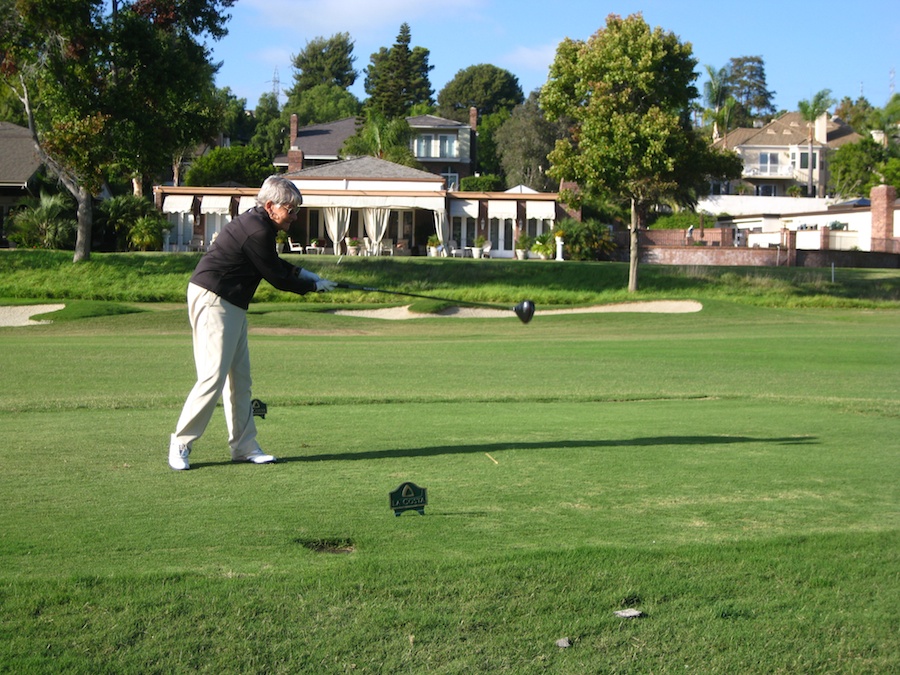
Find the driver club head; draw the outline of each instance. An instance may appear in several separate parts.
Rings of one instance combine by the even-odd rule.
[[[529,323],[532,318],[535,311],[535,304],[530,300],[525,300],[514,306],[513,310],[519,319],[525,324]]]

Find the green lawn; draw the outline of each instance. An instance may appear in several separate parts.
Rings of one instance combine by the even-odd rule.
[[[324,300],[254,304],[250,319],[255,394],[268,403],[269,415],[258,423],[262,446],[282,460],[271,466],[231,465],[220,412],[193,450],[191,472],[174,473],[166,465],[167,440],[192,382],[191,344],[183,306],[69,302],[70,319],[43,326],[0,329],[0,497],[4,522],[0,537],[0,673],[884,673],[900,671],[900,489],[900,311],[891,297],[846,308],[806,307],[731,298],[700,281],[695,289],[659,289],[646,297],[694,297],[705,304],[701,313],[541,315],[525,326],[515,318],[393,321],[335,316],[316,311]],[[387,494],[405,480],[428,488],[426,514],[392,514]],[[498,287],[488,301],[513,301],[521,289]],[[621,619],[615,610],[640,609],[642,618]]]

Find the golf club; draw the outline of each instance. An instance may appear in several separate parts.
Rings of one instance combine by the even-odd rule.
[[[513,307],[509,307],[477,302],[451,299],[421,294],[388,290],[340,282],[336,286],[343,289],[382,293],[401,296],[406,296],[446,302],[462,305],[472,306],[500,310],[504,310],[511,309],[522,322],[526,324],[530,322],[535,311],[535,304],[530,300],[524,300]]]

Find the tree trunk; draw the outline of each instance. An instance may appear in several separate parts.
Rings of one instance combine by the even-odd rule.
[[[75,250],[73,262],[78,262],[87,261],[90,257],[92,233],[93,213],[92,206],[92,196],[84,187],[78,187],[76,195],[77,205],[77,233]]]
[[[633,197],[631,203],[630,243],[630,258],[629,275],[628,292],[636,292],[638,289],[638,265],[640,252],[639,249],[639,238],[638,234],[640,222],[636,201]]]
[[[133,196],[137,197],[143,197],[143,184],[142,177],[138,175],[132,177]]]
[[[815,196],[813,192],[813,154],[812,133],[810,130],[810,135],[808,139],[808,156],[807,160],[808,168],[807,197],[811,197]]]

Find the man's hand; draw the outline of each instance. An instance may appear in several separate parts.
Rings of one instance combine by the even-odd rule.
[[[319,278],[316,282],[316,292],[329,292],[333,290],[337,287],[337,283],[329,280]]]
[[[321,278],[316,274],[308,270],[298,267],[296,274],[298,278],[314,282],[318,282]]]

